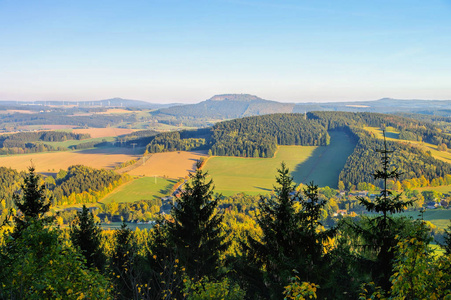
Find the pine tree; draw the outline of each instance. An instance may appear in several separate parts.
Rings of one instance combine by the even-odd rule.
[[[289,174],[289,170],[283,162],[276,178],[278,186],[274,187],[275,195],[269,197],[261,197],[257,222],[262,230],[261,242],[249,236],[248,241],[249,247],[244,247],[251,259],[260,264],[266,271],[266,285],[270,288],[272,297],[278,299],[282,293],[283,289],[288,283],[293,274],[293,269],[297,269],[300,280],[319,283],[321,273],[324,269],[323,248],[324,239],[334,236],[335,230],[318,230],[321,225],[320,220],[321,212],[326,202],[318,198],[318,187],[311,183],[304,190],[305,198],[295,189],[296,185]],[[296,212],[295,205],[296,201],[300,203],[300,210]]]
[[[391,214],[404,211],[407,206],[413,205],[413,201],[401,201],[401,194],[394,195],[387,187],[387,181],[390,179],[397,179],[401,174],[397,168],[390,168],[390,160],[388,155],[395,151],[387,150],[387,146],[385,136],[385,131],[383,131],[384,141],[384,149],[376,150],[381,154],[382,170],[376,170],[373,175],[375,179],[379,179],[383,180],[383,188],[380,193],[373,202],[362,197],[358,197],[359,202],[370,212],[381,213],[381,215],[371,219],[369,228],[363,228],[358,225],[354,227],[360,233],[367,243],[366,247],[375,249],[377,257],[374,266],[375,279],[385,291],[389,290],[391,285],[390,280],[393,265],[394,253],[392,250],[396,244],[395,236],[399,233],[400,228],[395,228],[403,222],[396,224]]]
[[[118,294],[118,299],[140,299],[140,294],[139,289],[141,281],[141,273],[138,265],[139,265],[136,245],[133,232],[129,229],[125,223],[123,222],[120,229],[114,231],[114,235],[115,247],[114,247],[111,259],[111,269],[113,273],[113,278],[117,294]]]
[[[101,271],[103,270],[106,259],[101,247],[101,234],[102,230],[99,223],[95,223],[93,215],[84,204],[81,212],[78,212],[76,217],[70,228],[70,238],[74,246],[78,247],[85,258],[88,267],[90,268],[94,267]]]
[[[45,184],[39,185],[39,176],[36,175],[34,167],[33,166],[29,168],[29,173],[24,179],[24,183],[22,186],[22,190],[23,194],[21,198],[17,194],[13,196],[13,201],[21,213],[13,217],[16,226],[13,233],[14,238],[18,236],[22,230],[26,228],[31,221],[41,221],[44,223],[48,223],[52,221],[53,217],[45,217],[45,214],[49,211],[51,200],[47,199],[45,191]]]
[[[184,189],[172,209],[171,214],[174,221],[168,223],[168,232],[170,240],[172,241],[182,264],[186,269],[187,274],[196,281],[203,276],[215,277],[219,266],[219,260],[220,254],[228,248],[229,243],[224,242],[224,232],[222,226],[223,215],[215,211],[218,205],[218,199],[213,199],[213,191],[212,180],[207,181],[206,174],[200,168],[200,162],[198,162],[194,174],[190,174],[190,181],[185,184]]]

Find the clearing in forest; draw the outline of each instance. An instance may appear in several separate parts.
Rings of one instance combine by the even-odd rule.
[[[195,171],[194,170],[195,163],[202,157],[206,157],[205,152],[196,152],[179,151],[175,152],[168,152],[152,154],[145,157],[144,162],[138,162],[136,167],[127,173],[133,176],[155,176],[171,178],[178,178],[187,176],[189,172]]]
[[[172,188],[176,182],[176,180],[157,177],[141,177],[120,186],[101,200],[100,202],[104,203],[117,202],[115,203],[128,202],[133,202],[143,200],[151,200],[160,198],[166,196],[170,195]]]
[[[338,183],[338,176],[345,164],[347,158],[353,151],[355,144],[346,133],[339,131],[328,132],[331,136],[331,142],[329,146],[315,147],[317,146],[280,146],[274,158],[251,158],[229,157],[213,157],[208,160],[204,168],[208,171],[215,184],[215,191],[227,195],[232,195],[241,192],[249,194],[266,194],[270,192],[275,184],[276,173],[282,162],[284,162],[290,170],[295,182],[298,183],[308,183],[312,181],[320,186],[329,186],[335,188]]]
[[[136,130],[124,128],[116,128],[110,127],[108,128],[95,128],[79,129],[75,129],[74,128],[73,133],[80,134],[90,134],[92,139],[93,138],[112,137],[133,133],[132,132],[136,131]]]
[[[435,158],[443,161],[451,164],[451,152],[447,151],[438,151],[437,146],[432,144],[423,142],[399,139],[399,131],[392,127],[387,127],[386,136],[387,140],[408,143],[417,147],[425,151],[430,151],[431,155]],[[378,127],[364,127],[365,130],[374,134],[376,138],[383,139],[382,129]]]
[[[66,169],[72,165],[84,165],[95,168],[101,168],[110,169],[122,163],[133,159],[137,159],[140,155],[134,154],[132,149],[115,147],[108,147],[103,148],[75,151],[51,152],[15,155],[0,156],[0,165],[21,171],[27,170],[33,163],[37,172],[46,173],[55,173],[62,169]]]

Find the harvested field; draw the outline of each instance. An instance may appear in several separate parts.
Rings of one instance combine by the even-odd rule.
[[[24,110],[0,110],[0,114],[12,114],[16,113],[29,114],[34,114],[38,113],[38,111]]]
[[[92,138],[110,137],[114,137],[131,133],[137,130],[122,128],[89,128],[87,129],[75,129],[74,128],[73,133],[80,134],[90,134]]]
[[[96,149],[82,150],[78,151],[56,152],[50,152],[18,155],[6,156],[0,156],[0,166],[9,167],[20,171],[23,170],[27,170],[32,161],[37,172],[42,172],[49,173],[57,172],[61,169],[66,169],[72,165],[80,164],[95,168],[100,168],[111,169],[123,162],[138,158],[140,156],[133,154],[133,149],[121,148],[98,148]]]
[[[108,109],[104,112],[99,112],[95,114],[130,114],[134,112],[134,111],[127,110],[125,109],[115,108],[113,109]]]
[[[133,175],[156,176],[172,178],[178,178],[187,176],[189,172],[193,170],[195,162],[202,157],[206,157],[205,152],[193,152],[180,151],[176,152],[169,152],[152,154],[152,155],[146,158],[144,165],[139,166],[127,173]]]

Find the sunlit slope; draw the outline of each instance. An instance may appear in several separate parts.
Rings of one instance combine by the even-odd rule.
[[[61,169],[66,169],[70,166],[79,164],[95,168],[101,168],[110,169],[122,163],[133,159],[137,159],[139,155],[135,154],[132,149],[110,147],[75,151],[49,152],[28,154],[4,156],[0,156],[0,166],[10,167],[19,171],[26,170],[33,164],[37,172],[57,172]]]
[[[227,157],[214,157],[209,159],[205,166],[205,170],[208,171],[216,187],[215,191],[226,195],[230,195],[241,192],[249,194],[265,194],[272,190],[275,180],[276,173],[282,161],[286,162],[287,167],[292,171],[291,175],[293,176],[296,183],[307,183],[313,180],[317,185],[336,187],[338,182],[338,176],[345,163],[347,158],[352,152],[355,146],[346,133],[345,132],[331,132],[331,144],[326,147],[302,146],[280,146],[274,158],[249,158]]]
[[[207,155],[203,152],[196,152],[178,151],[176,152],[168,152],[152,154],[145,157],[144,163],[140,162],[131,171],[127,172],[129,175],[136,176],[157,176],[173,178],[185,177],[194,170],[195,163],[202,157]]]
[[[176,182],[176,180],[154,177],[142,177],[136,179],[121,186],[117,188],[111,193],[101,200],[100,202],[104,203],[117,202],[115,203],[128,202],[133,202],[143,200],[149,200],[158,199],[164,196],[170,195],[172,187]]]
[[[391,127],[387,127],[386,132],[386,136],[387,140],[402,142],[408,143],[416,146],[426,151],[430,151],[432,156],[437,159],[441,160],[448,163],[451,163],[451,152],[447,151],[438,151],[437,146],[432,144],[423,142],[406,140],[399,139],[399,133],[396,129]],[[378,127],[364,127],[364,129],[374,134],[376,138],[383,139],[382,129]]]

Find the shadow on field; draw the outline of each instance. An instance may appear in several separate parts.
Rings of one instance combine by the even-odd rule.
[[[265,191],[269,191],[269,192],[273,190],[271,189],[270,189],[262,187],[257,186],[253,186],[254,188]]]
[[[93,154],[112,155],[116,155],[120,154],[129,155],[141,155],[145,152],[145,147],[136,147],[135,149],[123,147],[99,147],[97,148],[82,150],[74,150],[78,152],[76,153],[83,154]]]
[[[316,171],[315,170],[318,166],[325,151],[328,150],[323,147],[319,147],[314,150],[309,158],[300,164],[296,165],[295,169],[291,172],[291,176],[293,176],[295,183],[302,183],[306,184],[310,183],[310,181],[314,180],[315,184],[319,184],[320,178],[312,178],[312,174]]]
[[[331,143],[327,146],[322,146],[315,149],[307,160],[297,165],[291,174],[293,176],[296,183],[305,183],[307,184],[313,181],[313,183],[322,187],[327,186],[333,188],[337,188],[338,185],[339,175],[346,163],[347,159],[352,153],[356,145],[356,141],[351,138],[345,131],[330,131]]]

